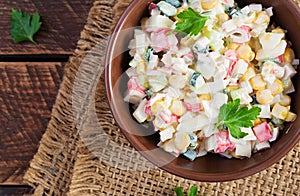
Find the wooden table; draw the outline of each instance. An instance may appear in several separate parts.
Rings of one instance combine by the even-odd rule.
[[[83,28],[90,8],[93,2],[92,0],[70,0],[66,1],[28,0],[20,0],[16,1],[2,0],[0,3],[0,110],[0,195],[20,195],[23,193],[30,192],[30,187],[25,186],[22,181],[22,178],[29,165],[29,162],[37,150],[39,142],[47,126],[60,84],[62,80],[64,66],[72,53],[80,36],[80,32]],[[36,34],[35,39],[38,43],[37,45],[27,42],[17,44],[13,42],[9,33],[10,29],[11,11],[12,7],[18,9],[31,13],[38,12],[41,16],[42,26],[39,32]]]

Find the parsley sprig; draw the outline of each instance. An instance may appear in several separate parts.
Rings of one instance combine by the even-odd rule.
[[[244,106],[245,107],[240,107],[240,99],[236,99],[231,102],[226,103],[221,106],[218,118],[218,122],[215,127],[218,127],[224,125],[229,129],[230,133],[234,138],[239,139],[244,137],[248,135],[247,133],[241,131],[241,127],[245,127],[245,128],[254,126],[253,125],[252,119],[253,120],[257,119],[258,115],[260,114],[261,110],[259,107],[253,107],[249,109],[248,107]]]
[[[12,9],[11,26],[12,27],[10,33],[13,39],[13,41],[17,43],[23,41],[30,41],[35,44],[37,44],[36,43],[33,38],[34,34],[40,29],[42,23],[40,21],[40,15],[37,13],[33,13],[35,14],[31,17],[27,12],[22,12],[16,9]]]
[[[192,186],[190,189],[190,191],[188,195],[189,196],[196,196],[197,194],[198,188],[196,186]],[[182,187],[176,187],[172,190],[174,190],[177,196],[184,196],[183,190]]]
[[[202,16],[194,10],[192,8],[188,8],[188,9],[184,11],[179,13],[177,16],[181,21],[176,24],[176,29],[177,31],[186,33],[192,36],[192,35],[196,35],[202,30],[206,23],[206,21],[210,18],[207,16]]]

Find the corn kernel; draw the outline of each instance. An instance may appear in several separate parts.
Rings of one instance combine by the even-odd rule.
[[[276,103],[273,108],[271,113],[274,117],[284,120],[287,118],[289,112],[288,108],[283,106],[278,103]]]
[[[250,16],[249,15],[245,22],[246,24],[250,24],[253,23],[253,22],[256,18],[256,12],[252,12]]]
[[[244,60],[249,60],[250,58],[254,58],[253,56],[251,47],[247,44],[243,44],[245,45],[241,45],[237,50],[237,54],[239,57],[240,58]]]
[[[274,79],[276,80],[272,83],[270,84],[268,84],[268,89],[272,90],[271,91],[273,96],[274,96],[281,93],[281,91],[282,93],[284,89],[282,81],[278,79]]]
[[[170,108],[171,112],[178,116],[182,116],[186,111],[186,109],[182,101],[178,100],[174,100],[172,103],[171,107]]]
[[[273,97],[272,93],[270,89],[265,89],[261,90],[258,90],[256,93],[256,97],[257,101],[261,104],[268,104],[272,102],[274,97]]]
[[[257,16],[254,22],[254,23],[259,25],[264,24],[268,24],[270,21],[270,17],[265,11],[261,11],[257,13]]]
[[[285,120],[285,121],[290,122],[292,122],[296,119],[297,115],[296,114],[292,112],[288,112],[287,116]]]
[[[239,89],[239,86],[234,86],[230,85],[232,86],[228,86],[225,88],[229,91],[233,91]]]
[[[244,74],[242,75],[241,80],[246,81],[250,80],[250,79],[256,75],[255,70],[253,66],[249,66]]]
[[[282,95],[280,98],[280,102],[279,103],[283,106],[289,106],[291,103],[291,98],[287,95]]]
[[[258,119],[254,120],[253,124],[254,122],[254,125],[257,125],[261,123],[262,122],[260,118],[256,118]]]
[[[176,148],[180,151],[184,151],[189,145],[191,141],[189,135],[186,133],[179,133],[175,135],[174,143]]]
[[[288,63],[292,63],[293,62],[295,58],[295,54],[293,50],[290,48],[286,48],[286,49],[283,56],[284,58],[284,62]]]
[[[141,61],[137,64],[136,68],[136,72],[139,74],[144,74],[146,71],[146,62],[145,61]]]
[[[230,17],[225,13],[217,15],[218,22],[221,24],[222,24],[230,19]]]
[[[231,43],[227,46],[228,51],[229,50],[237,50],[238,49],[240,45],[236,43],[233,42]]]
[[[218,4],[218,0],[203,0],[201,1],[201,5],[203,9],[204,10],[209,10],[215,8]]]
[[[205,100],[211,100],[211,95],[209,94],[202,94],[198,96],[200,98],[198,99]]]
[[[163,111],[166,106],[165,102],[161,100],[157,101],[151,106],[152,113],[155,114],[160,111],[161,111],[162,109]]]
[[[250,79],[250,83],[253,89],[256,90],[260,90],[265,89],[266,85],[266,82],[265,82],[260,74],[256,75]]]
[[[276,33],[285,34],[285,32],[282,28],[278,27],[276,28],[271,31],[272,33]],[[283,39],[284,39],[284,38],[283,37]]]

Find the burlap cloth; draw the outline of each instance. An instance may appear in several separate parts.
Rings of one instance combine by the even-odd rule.
[[[77,47],[66,68],[65,73],[49,125],[40,143],[39,150],[30,163],[30,167],[24,177],[24,182],[34,187],[34,195],[170,195],[174,195],[173,188],[180,185],[187,191],[191,185],[199,186],[198,194],[215,195],[300,195],[300,153],[300,143],[282,159],[271,167],[259,173],[243,179],[219,183],[196,182],[175,176],[156,167],[142,157],[128,142],[119,130],[111,114],[107,103],[103,78],[103,57],[105,53],[105,49],[111,30],[117,19],[128,4],[130,0],[123,0],[118,2],[114,0],[97,0],[91,10]]]

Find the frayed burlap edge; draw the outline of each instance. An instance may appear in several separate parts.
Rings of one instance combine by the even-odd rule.
[[[25,182],[34,187],[36,195],[163,195],[173,195],[172,187],[181,186],[186,190],[192,185],[199,186],[199,194],[216,195],[297,195],[300,187],[300,172],[299,162],[300,143],[295,147],[287,156],[266,170],[247,178],[228,182],[216,183],[197,182],[177,177],[154,166],[136,152],[120,132],[113,119],[106,100],[103,78],[95,85],[93,79],[100,77],[101,67],[97,68],[97,59],[101,58],[105,52],[104,46],[94,47],[109,35],[108,27],[113,27],[120,14],[127,6],[130,1],[126,0],[117,4],[112,11],[113,1],[96,1],[91,11],[86,25],[74,55],[70,60],[65,75],[53,112],[49,126],[41,142],[39,150],[32,161],[29,169],[24,178]],[[83,74],[80,78],[86,79],[81,87],[79,82],[78,92],[74,90],[74,84],[79,71]],[[91,99],[84,93],[95,92]],[[89,52],[92,56],[83,63]],[[82,73],[79,69],[81,64],[84,64]],[[99,72],[91,74],[91,70]],[[98,121],[94,121],[95,113]],[[101,133],[99,133],[99,124],[101,128]],[[90,89],[85,89],[87,85]]]
[[[89,96],[86,92],[90,89],[85,88],[84,83],[77,82],[77,92],[73,89],[79,69],[86,55],[93,49],[95,45],[99,44],[100,40],[107,39],[110,33],[111,24],[113,20],[112,9],[116,2],[113,0],[99,0],[94,3],[90,11],[85,27],[81,34],[81,38],[77,44],[77,48],[65,68],[65,74],[57,98],[56,102],[53,108],[51,119],[43,137],[42,137],[38,151],[31,162],[29,168],[24,177],[24,182],[34,188],[34,195],[64,195],[68,192],[74,167],[74,164],[78,150],[79,135],[78,131],[81,127],[86,108],[85,106]],[[81,78],[86,78],[92,80],[89,75],[89,70],[81,70]],[[101,45],[93,50],[105,50],[105,45],[101,49]]]

